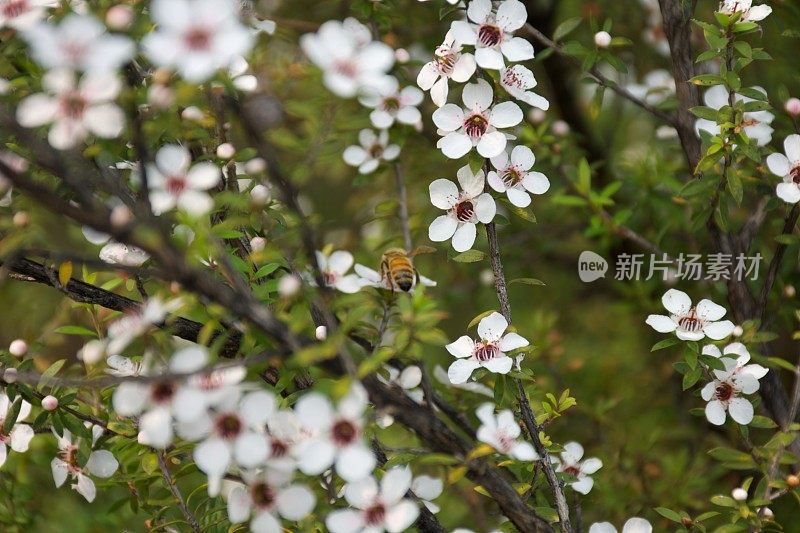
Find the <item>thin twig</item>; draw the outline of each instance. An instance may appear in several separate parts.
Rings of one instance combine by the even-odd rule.
[[[188,507],[186,502],[176,483],[169,470],[166,460],[166,456],[164,450],[158,450],[156,453],[159,466],[165,481],[170,491],[176,499],[178,506],[192,530],[197,533],[201,533],[201,528],[196,518]]]

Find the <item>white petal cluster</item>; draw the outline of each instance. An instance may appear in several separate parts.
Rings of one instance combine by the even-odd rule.
[[[14,451],[20,453],[26,452],[34,435],[34,431],[32,427],[24,422],[30,414],[31,410],[31,404],[21,398],[15,399],[15,402],[21,402],[17,416],[15,421],[11,424],[7,420],[13,403],[6,394],[0,392],[0,468],[6,462],[9,447]],[[12,425],[8,431],[4,428],[8,425]]]
[[[638,517],[634,517],[627,520],[623,526],[621,533],[653,533],[653,528],[649,521]],[[591,525],[589,529],[589,533],[617,533],[618,530],[609,522],[598,522]]]
[[[751,355],[742,343],[733,343],[728,345],[720,352],[719,348],[713,345],[704,346],[702,353],[720,359],[724,365],[724,370],[714,369],[713,374],[715,379],[707,384],[701,391],[702,398],[708,402],[705,411],[706,416],[709,422],[715,425],[723,425],[726,419],[726,412],[730,414],[731,418],[739,424],[746,425],[753,421],[754,409],[752,403],[742,396],[757,392],[760,387],[759,380],[767,374],[768,369],[758,364],[748,364]]]
[[[157,215],[177,207],[193,216],[201,216],[213,210],[213,199],[206,191],[216,186],[221,180],[221,169],[212,162],[200,162],[192,165],[191,156],[187,148],[179,145],[165,145],[156,154],[155,163],[147,166],[147,177],[150,188],[150,200],[153,211]]]
[[[353,145],[346,148],[343,154],[344,161],[349,165],[358,168],[359,173],[364,174],[369,174],[375,171],[382,162],[389,162],[394,160],[400,155],[400,147],[395,144],[389,144],[389,132],[385,129],[377,133],[370,129],[362,129],[359,134],[359,145]]]
[[[585,495],[589,493],[593,487],[594,481],[590,475],[598,471],[603,465],[601,460],[593,457],[581,460],[584,454],[584,449],[578,442],[568,442],[563,447],[563,451],[557,456],[551,456],[551,461],[556,467],[556,471],[566,473],[577,478],[576,480],[567,482],[575,491]]]
[[[694,307],[689,296],[685,293],[676,289],[670,289],[662,296],[662,302],[667,311],[671,313],[670,316],[650,314],[645,322],[660,333],[669,333],[674,332],[679,339],[690,341],[699,341],[707,336],[713,340],[721,340],[731,335],[735,326],[731,321],[722,319],[726,312],[725,308],[716,304],[710,300],[704,298]]]
[[[772,8],[765,4],[754,6],[752,0],[721,0],[718,11],[727,15],[732,15],[735,13],[742,13],[739,20],[749,22],[758,22],[763,20],[772,13]]]
[[[69,477],[76,482],[71,486],[89,502],[93,502],[96,496],[96,486],[89,474],[103,479],[110,478],[118,469],[119,463],[112,453],[107,450],[92,450],[84,466],[79,465],[78,452],[80,445],[80,438],[73,441],[71,432],[65,429],[62,435],[56,435],[59,451],[57,456],[51,460],[51,470],[56,487],[61,487]],[[92,449],[104,431],[101,426],[92,426]]]
[[[534,57],[533,46],[525,39],[513,36],[513,32],[521,28],[527,20],[527,11],[523,3],[518,0],[504,0],[494,11],[491,0],[471,0],[467,10],[467,16],[470,22],[462,21],[454,21],[451,26],[454,38],[463,44],[475,46],[475,59],[478,66],[485,69],[501,70],[505,65],[504,58],[512,62],[529,60]]]
[[[748,138],[755,140],[758,146],[766,146],[771,140],[774,129],[770,126],[776,116],[768,111],[752,111],[743,113],[743,129]],[[704,95],[704,104],[713,109],[718,110],[729,104],[729,95],[727,89],[721,85],[717,85],[708,89]],[[705,131],[713,135],[719,135],[720,129],[718,124],[708,119],[698,119],[695,124],[695,128],[699,136],[699,131]],[[738,102],[753,102],[751,98],[736,94],[734,99]],[[753,87],[753,89],[766,94],[762,87]]]
[[[481,423],[477,433],[478,440],[488,444],[498,452],[511,457],[520,461],[532,461],[540,459],[532,445],[520,437],[521,429],[511,410],[504,410],[495,415],[495,405],[491,403],[484,403],[476,409],[476,414]]]
[[[773,174],[783,178],[783,182],[777,185],[776,190],[778,197],[788,203],[794,204],[800,201],[800,135],[796,134],[791,134],[784,141],[784,147],[785,155],[780,153],[774,153],[768,156],[766,162],[769,169]]]

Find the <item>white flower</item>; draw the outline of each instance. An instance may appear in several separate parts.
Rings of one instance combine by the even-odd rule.
[[[778,184],[776,190],[778,196],[786,202],[794,204],[800,201],[800,135],[796,134],[791,134],[784,141],[784,146],[785,154],[775,153],[768,156],[766,161],[768,167],[772,173],[783,178],[783,183]]]
[[[491,446],[500,453],[521,461],[532,461],[540,458],[531,444],[524,440],[519,439],[521,433],[521,429],[511,410],[503,410],[495,416],[494,411],[495,407],[493,403],[483,403],[476,411],[476,415],[482,423],[477,432],[477,439]]]
[[[496,191],[501,193],[505,192],[510,202],[517,207],[527,207],[531,202],[530,193],[539,195],[545,193],[550,188],[550,182],[544,174],[531,170],[535,160],[534,154],[528,147],[520,145],[513,148],[510,157],[505,151],[492,158],[491,162],[496,170],[488,172],[487,178],[489,185]]]
[[[385,531],[392,533],[402,532],[413,524],[419,513],[419,508],[412,500],[404,498],[412,484],[412,474],[409,468],[394,467],[384,474],[379,486],[377,481],[371,476],[356,482],[347,483],[344,493],[346,501],[355,509],[338,510],[328,514],[325,523],[331,533],[379,533]]]
[[[208,476],[208,495],[213,496],[219,494],[223,477],[231,465],[235,464],[244,469],[251,469],[262,465],[270,453],[269,444],[265,434],[267,420],[276,412],[276,399],[272,393],[262,390],[257,390],[240,397],[236,394],[228,394],[212,409],[202,414],[199,418],[177,425],[180,435],[189,440],[205,439],[195,448],[193,456],[198,468]]]
[[[32,427],[26,424],[22,423],[30,414],[31,410],[31,405],[20,397],[16,400],[21,402],[20,409],[16,420],[11,429],[6,433],[5,431],[6,419],[9,414],[9,410],[13,403],[6,394],[0,392],[0,467],[4,464],[7,458],[7,446],[19,453],[23,453],[28,450],[29,444],[34,435],[34,431]]]
[[[472,77],[476,69],[476,63],[473,55],[469,53],[461,53],[462,47],[455,39],[452,31],[448,31],[442,44],[436,48],[433,60],[425,64],[420,71],[417,78],[417,84],[425,91],[430,91],[432,101],[439,107],[443,106],[446,102],[449,89],[448,84],[449,79],[459,83],[465,82]]]
[[[6,151],[0,151],[0,159],[4,164],[17,173],[22,173],[27,171],[29,165],[26,159],[12,152]],[[12,182],[0,172],[0,207],[6,207],[11,206],[13,186]]]
[[[51,469],[54,481],[56,487],[61,487],[69,475],[77,482],[71,486],[90,503],[96,498],[96,488],[94,482],[87,474],[91,474],[101,478],[109,478],[117,471],[119,463],[112,453],[106,450],[96,450],[92,451],[85,465],[81,467],[78,463],[79,439],[73,444],[70,431],[65,429],[62,436],[56,435],[59,451],[58,456],[51,460]]]
[[[325,286],[337,289],[342,292],[350,294],[358,292],[362,287],[357,274],[347,274],[354,262],[354,258],[350,252],[340,250],[338,251],[333,251],[330,255],[326,255],[318,251],[316,253],[317,262],[325,284]]]
[[[449,366],[448,373],[451,383],[458,384],[466,382],[474,370],[482,367],[494,373],[507,374],[512,368],[513,360],[505,353],[526,346],[530,343],[518,334],[513,332],[502,335],[508,327],[508,322],[500,313],[494,312],[479,321],[477,330],[480,339],[476,341],[465,335],[450,344],[446,345],[447,351],[458,359]]]
[[[504,67],[503,55],[510,61],[514,62],[527,60],[534,57],[534,49],[530,42],[520,37],[514,37],[512,33],[523,26],[527,19],[527,12],[523,3],[517,0],[504,0],[494,13],[491,0],[472,0],[467,10],[467,16],[474,24],[463,21],[454,21],[451,26],[451,30],[457,40],[464,44],[476,46],[475,57],[478,67],[498,70]]]
[[[385,73],[394,65],[395,57],[392,47],[378,41],[370,41],[370,30],[354,19],[348,18],[344,22],[332,21],[325,22],[315,34],[305,34],[300,39],[301,47],[311,61],[324,71],[323,79],[326,87],[338,96],[348,98],[356,95],[362,91],[387,91],[392,85],[391,77]]]
[[[557,466],[556,471],[570,474],[576,477],[578,481],[568,482],[575,491],[585,495],[591,491],[594,482],[590,475],[598,471],[603,466],[601,460],[597,458],[588,458],[582,461],[584,450],[582,446],[576,442],[570,442],[564,445],[564,450],[560,453],[560,457],[551,456],[551,461]]]
[[[421,123],[421,115],[417,107],[423,101],[423,93],[416,87],[408,86],[400,90],[396,78],[392,78],[391,86],[379,92],[368,92],[359,98],[359,102],[366,107],[373,109],[369,116],[374,127],[381,129],[388,129],[394,124],[395,120],[403,124],[414,126]]]
[[[267,421],[268,441],[269,449],[266,464],[267,468],[271,470],[291,473],[297,468],[297,447],[303,440],[309,436],[303,429],[294,411],[288,409],[278,411],[271,415]]]
[[[240,23],[239,16],[240,12],[238,3],[233,0],[154,0],[150,5],[151,16],[157,27],[155,31],[145,36],[142,42],[144,52],[153,63],[162,67],[176,68],[182,77],[189,81],[200,82],[209,78],[219,69],[228,69],[237,57],[248,54],[254,42],[253,32]]]
[[[746,399],[739,396],[743,394],[753,394],[760,388],[759,379],[766,375],[768,369],[756,364],[746,364],[750,359],[750,355],[742,343],[733,343],[725,347],[722,355],[716,346],[705,346],[703,350],[704,354],[720,357],[725,366],[725,370],[714,370],[715,380],[707,384],[701,391],[702,398],[708,402],[705,410],[708,421],[715,425],[722,425],[726,421],[726,409],[736,422],[743,425],[749,424],[753,418],[754,410],[752,404]]]
[[[500,82],[504,89],[513,97],[530,105],[543,110],[549,110],[549,101],[545,98],[529,90],[537,87],[537,82],[532,72],[527,68],[521,65],[516,65],[509,68],[505,67],[500,70]]]
[[[623,526],[622,533],[652,533],[653,529],[651,524],[646,520],[638,517],[634,517],[627,520]],[[590,526],[589,533],[617,533],[617,529],[609,522],[600,522],[598,523],[594,523]]]
[[[113,102],[119,93],[121,86],[119,79],[113,74],[101,73],[84,75],[78,82],[73,71],[65,69],[47,71],[42,80],[42,84],[45,92],[33,94],[21,101],[17,109],[17,119],[22,126],[31,128],[53,123],[47,138],[51,145],[58,149],[68,149],[85,140],[90,133],[102,138],[115,138],[121,133],[125,123],[125,118],[121,109]]]
[[[739,20],[743,21],[756,22],[761,21],[771,14],[772,8],[765,4],[752,7],[752,0],[722,0],[719,7],[719,11],[730,16],[737,12],[743,13]]]
[[[236,88],[244,92],[252,92],[258,89],[258,80],[255,75],[248,73],[250,67],[249,64],[245,58],[241,56],[237,56],[232,59],[228,69],[228,74]]]
[[[720,340],[730,335],[735,327],[731,321],[727,320],[721,321],[726,312],[725,308],[707,299],[701,300],[696,306],[692,306],[691,300],[687,294],[675,289],[670,289],[663,295],[662,300],[663,305],[671,314],[670,316],[650,314],[645,322],[660,333],[675,332],[678,338],[682,340],[695,341],[701,340],[706,336],[714,340]]]
[[[472,248],[477,234],[476,225],[479,222],[486,224],[492,221],[496,213],[496,203],[489,193],[483,192],[485,179],[483,169],[476,174],[472,174],[471,168],[467,165],[457,171],[458,181],[462,189],[460,194],[457,186],[452,181],[442,178],[436,180],[429,185],[430,202],[435,206],[448,212],[436,218],[429,227],[429,237],[431,241],[442,242],[452,238],[452,247],[459,252],[464,252]]]
[[[328,398],[318,393],[311,393],[302,397],[295,406],[295,411],[298,421],[310,434],[310,438],[299,443],[296,449],[299,470],[309,475],[318,475],[335,463],[336,472],[346,481],[351,482],[367,477],[372,471],[375,465],[375,456],[363,440],[363,424],[362,416],[367,406],[366,391],[357,383],[345,397],[340,400],[335,410]]]
[[[23,31],[28,29],[40,21],[45,17],[47,8],[57,4],[56,0],[0,0],[0,28],[9,27]]]
[[[467,382],[460,384],[452,384],[446,370],[439,365],[436,365],[434,369],[433,376],[441,383],[453,387],[453,388],[465,390],[476,394],[480,394],[490,398],[492,398],[494,393],[493,393],[492,389],[480,383],[474,382]]]
[[[411,399],[417,403],[422,403],[424,396],[424,392],[420,386],[422,379],[422,371],[418,366],[412,365],[405,368],[402,372],[395,368],[390,366],[386,366],[386,370],[388,374],[387,378],[383,377],[379,372],[377,375],[378,379],[384,384],[398,387],[404,391]],[[378,417],[377,424],[382,428],[386,428],[392,425],[394,421],[394,417],[388,413]]]
[[[121,35],[108,33],[105,26],[93,16],[85,15],[69,14],[56,25],[49,23],[40,23],[25,31],[23,36],[30,46],[34,59],[47,69],[58,69],[65,68],[96,73],[111,73],[131,59],[136,51],[133,42],[127,37]]]
[[[642,99],[653,105],[657,105],[663,102],[668,98],[675,94],[676,87],[673,75],[667,69],[657,69],[648,73],[644,76],[642,84],[630,84],[626,87],[629,92],[638,98]]]
[[[306,486],[298,484],[289,484],[290,477],[268,471],[257,475],[248,473],[242,473],[247,485],[238,484],[228,493],[227,500],[228,515],[230,522],[234,524],[243,523],[253,516],[249,530],[256,533],[276,533],[282,530],[280,517],[293,522],[301,520],[310,514],[316,502],[315,496]]]
[[[110,264],[119,264],[124,266],[135,267],[140,266],[150,258],[149,254],[137,247],[116,242],[112,242],[103,246],[99,253],[100,260]]]
[[[200,216],[212,210],[213,206],[213,200],[205,191],[214,187],[220,182],[221,174],[219,167],[209,162],[201,162],[191,166],[191,155],[185,147],[178,145],[166,145],[157,152],[154,164],[149,164],[147,168],[147,175],[150,188],[150,200],[153,211],[157,215],[165,212],[177,206],[193,216]]]
[[[748,138],[756,140],[758,146],[765,146],[771,141],[773,129],[770,125],[774,118],[774,114],[765,111],[744,112],[743,117],[743,129]],[[729,105],[729,95],[727,89],[721,84],[708,89],[704,95],[704,104],[713,109],[718,110],[725,106]],[[721,132],[717,123],[706,119],[698,119],[695,124],[696,131],[706,131],[713,135],[717,135]],[[736,94],[735,101],[752,102],[753,99]],[[753,88],[763,93],[763,88],[755,87]]]
[[[397,287],[389,278],[388,274],[382,274],[361,264],[355,264],[354,269],[359,278],[359,283],[364,287],[368,286],[387,290],[396,291]],[[419,283],[424,286],[437,286],[437,282],[419,274]],[[414,276],[411,289],[408,292],[412,294],[417,283],[417,276]]]
[[[411,490],[422,502],[431,513],[435,514],[440,511],[440,507],[431,501],[441,496],[443,489],[443,480],[425,475],[421,475],[414,478],[411,485]]]
[[[106,349],[108,353],[116,354],[122,352],[135,338],[140,336],[149,330],[151,326],[161,324],[168,314],[179,308],[183,302],[179,299],[164,302],[156,296],[145,301],[140,308],[127,313],[122,317],[111,323],[108,327]]]
[[[130,358],[119,355],[111,355],[106,358],[106,363],[108,367],[105,372],[111,375],[120,377],[131,376],[139,376],[143,367],[142,363],[134,361]]]
[[[515,102],[503,102],[492,106],[493,94],[491,86],[482,78],[475,83],[466,85],[462,93],[464,109],[454,104],[446,104],[435,111],[431,117],[444,136],[437,144],[447,158],[456,159],[466,155],[474,146],[482,157],[488,158],[496,156],[506,148],[507,136],[497,128],[510,128],[522,122],[523,114],[521,109]]]
[[[181,411],[194,408],[184,395],[179,394],[180,385],[176,380],[164,379],[147,383],[136,381],[126,381],[120,384],[114,392],[112,399],[114,409],[118,415],[128,417],[139,416],[140,441],[155,448],[164,449],[173,441],[173,420]],[[202,369],[208,362],[208,350],[201,346],[190,346],[175,352],[170,360],[168,369],[169,373],[191,373]]]
[[[368,174],[376,170],[382,161],[391,161],[397,158],[400,153],[400,147],[395,144],[389,144],[389,134],[387,130],[382,130],[376,135],[374,131],[369,129],[364,129],[359,132],[359,145],[352,145],[346,148],[343,154],[343,158],[346,163],[351,166],[357,167],[360,174]]]

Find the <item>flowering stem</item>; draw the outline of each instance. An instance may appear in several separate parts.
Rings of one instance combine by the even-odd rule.
[[[166,460],[166,456],[164,451],[157,451],[156,455],[161,472],[170,491],[178,502],[178,506],[192,530],[198,533],[202,531],[196,518],[188,507],[185,500],[169,470]]]
[[[565,495],[563,482],[557,477],[548,452],[539,436],[541,429],[536,422],[522,381],[518,378],[514,378],[522,416],[525,425],[541,462],[545,475],[553,493],[559,519],[560,528],[562,532],[572,532],[568,506]],[[501,312],[510,325],[512,321],[507,286],[500,254],[496,225],[493,222],[485,225],[489,245],[490,259],[495,282],[495,288],[500,305]]]

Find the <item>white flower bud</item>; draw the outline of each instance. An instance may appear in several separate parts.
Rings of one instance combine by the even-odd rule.
[[[315,330],[315,338],[320,341],[326,340],[327,336],[327,330],[326,326],[320,325]]]
[[[479,277],[480,282],[484,285],[493,285],[495,280],[494,275],[491,269],[485,269],[480,272]]]
[[[785,104],[785,108],[788,114],[793,117],[797,117],[800,113],[800,98],[792,97],[787,100]]]
[[[119,4],[111,7],[106,14],[106,23],[109,28],[116,30],[125,30],[129,28],[134,19],[134,14],[132,9],[126,5]]]
[[[149,104],[156,109],[168,109],[175,103],[175,95],[173,89],[167,86],[157,83],[149,87],[147,95]]]
[[[105,356],[105,347],[102,341],[98,340],[91,340],[85,344],[77,354],[78,359],[82,360],[86,364],[91,365],[100,361]]]
[[[11,384],[16,382],[17,380],[18,373],[16,368],[7,368],[3,374],[3,380],[7,383]]]
[[[604,31],[599,31],[594,36],[594,41],[597,47],[602,48],[607,48],[611,43],[612,37],[608,32]]]
[[[51,395],[43,397],[41,404],[42,408],[47,411],[53,411],[58,407],[59,403],[57,398]]]
[[[130,223],[133,218],[133,215],[131,211],[127,206],[123,205],[118,205],[112,209],[110,216],[110,221],[112,225],[119,228],[125,226]]]
[[[182,111],[181,116],[184,120],[198,121],[202,121],[205,117],[203,111],[199,108],[195,106],[189,106]]]
[[[253,252],[260,252],[264,250],[266,245],[266,239],[262,237],[258,236],[250,239],[250,247]]]
[[[10,343],[8,351],[9,350],[10,354],[16,357],[22,357],[27,353],[28,349],[28,345],[25,340],[20,339],[16,339]]]
[[[264,172],[266,169],[266,164],[265,159],[258,157],[246,161],[244,168],[246,174],[256,174]]]
[[[542,109],[536,108],[531,108],[528,113],[528,120],[533,124],[537,125],[542,123],[546,118],[546,113]]]
[[[12,220],[13,225],[18,228],[23,228],[27,226],[30,222],[30,217],[27,212],[23,211],[19,211],[14,213]]]
[[[733,499],[737,501],[746,501],[748,497],[748,495],[747,491],[742,488],[735,488],[731,493]]]
[[[768,507],[763,507],[760,512],[765,519],[770,519],[774,518],[774,514],[772,510]]]
[[[792,285],[786,285],[783,290],[783,293],[785,297],[789,298],[793,298],[796,294],[796,290],[794,286]]]
[[[236,151],[235,147],[230,143],[223,143],[218,146],[216,152],[217,156],[222,159],[231,159],[235,155]]]
[[[562,120],[558,120],[553,123],[552,128],[553,133],[559,136],[565,136],[570,133],[570,128],[568,123]]]
[[[411,58],[409,53],[406,49],[402,48],[398,48],[395,52],[395,58],[398,63],[407,63]]]
[[[250,193],[252,198],[255,203],[259,205],[263,205],[267,203],[271,198],[271,194],[269,188],[263,185],[259,184],[252,188]]]
[[[744,332],[743,328],[739,325],[736,325],[733,330],[732,335],[735,337],[740,337]]]
[[[301,281],[299,277],[293,274],[284,275],[279,281],[277,288],[278,293],[281,297],[286,298],[293,296],[300,290],[301,285]]]

